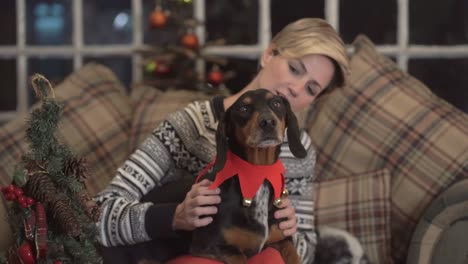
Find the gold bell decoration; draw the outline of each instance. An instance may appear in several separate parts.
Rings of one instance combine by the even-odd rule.
[[[285,188],[284,188],[281,194],[280,198],[275,199],[273,202],[274,205],[279,208],[279,206],[280,206],[282,202],[282,198],[284,198],[288,196],[289,194],[288,190]]]
[[[243,206],[250,207],[252,203],[252,199],[250,198],[244,198],[242,204],[243,202]]]

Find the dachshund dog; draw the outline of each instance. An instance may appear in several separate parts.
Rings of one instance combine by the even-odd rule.
[[[279,251],[285,263],[292,264],[301,263],[290,237],[284,237],[278,225],[282,219],[275,219],[273,215],[277,209],[276,205],[281,202],[272,180],[267,180],[263,174],[268,173],[271,165],[279,163],[280,146],[283,142],[286,130],[290,149],[294,156],[301,158],[306,157],[306,151],[300,142],[298,125],[296,117],[293,113],[287,100],[264,89],[245,92],[225,113],[220,119],[216,134],[216,145],[217,155],[211,171],[200,175],[198,180],[208,179],[216,183],[218,175],[233,158],[240,162],[233,165],[235,170],[239,166],[251,166],[260,168],[255,175],[246,175],[247,186],[250,179],[260,179],[259,186],[252,197],[245,197],[241,181],[240,173],[226,179],[218,186],[221,190],[221,202],[211,224],[194,230],[190,250],[191,255],[214,259],[228,264],[247,263],[247,258],[256,254],[266,247],[273,247]],[[284,178],[282,178],[280,194],[286,195],[287,191],[284,187]]]

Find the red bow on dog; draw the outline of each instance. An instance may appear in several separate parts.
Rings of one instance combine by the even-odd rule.
[[[285,169],[282,163],[279,159],[272,165],[255,165],[245,161],[230,151],[228,151],[225,165],[222,170],[217,173],[215,180],[212,185],[209,186],[209,189],[215,189],[228,179],[237,175],[239,179],[242,195],[244,199],[244,205],[249,206],[252,199],[261,185],[263,184],[264,180],[268,180],[272,186],[274,191],[274,200],[277,201],[280,197],[284,188],[284,177]],[[201,176],[205,174],[214,164],[213,162],[208,164],[197,177],[196,182],[198,182]]]

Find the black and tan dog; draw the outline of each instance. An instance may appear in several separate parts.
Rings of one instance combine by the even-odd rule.
[[[225,263],[247,263],[247,258],[259,252],[265,247],[270,246],[279,250],[286,264],[294,264],[300,262],[299,258],[290,238],[285,238],[278,226],[279,222],[272,214],[278,209],[274,204],[280,203],[279,195],[285,195],[284,180],[281,174],[280,190],[274,185],[279,182],[264,175],[273,166],[280,164],[279,160],[280,146],[283,142],[286,129],[291,152],[297,157],[302,158],[306,157],[306,152],[300,141],[297,120],[291,109],[287,100],[264,89],[244,93],[228,110],[219,123],[216,136],[217,152],[216,160],[212,171],[200,176],[199,180],[206,178],[219,184],[221,191],[221,202],[211,224],[194,231],[190,254],[218,260]],[[216,178],[229,166],[234,170],[244,166],[259,166],[259,171],[253,175],[244,175],[244,179],[238,175],[220,180]],[[248,192],[241,188],[242,184],[247,185],[247,190],[252,187],[248,178],[256,179],[260,176],[260,183],[253,196],[249,197]]]

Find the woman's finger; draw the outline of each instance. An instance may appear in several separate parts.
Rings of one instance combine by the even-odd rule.
[[[193,208],[200,206],[209,205],[219,204],[221,201],[221,197],[218,195],[214,195],[208,196],[202,195],[204,196],[198,196],[194,198],[189,201],[189,206]]]
[[[289,219],[295,216],[295,211],[293,207],[291,206],[275,211],[274,215],[276,219],[287,218]]]
[[[211,217],[204,217],[200,218],[196,218],[193,223],[194,227],[200,227],[205,226],[209,224],[213,221],[213,218]]]
[[[206,206],[202,207],[197,207],[191,210],[191,216],[196,217],[202,216],[205,215],[212,215],[217,213],[218,211],[217,207],[213,206]]]

